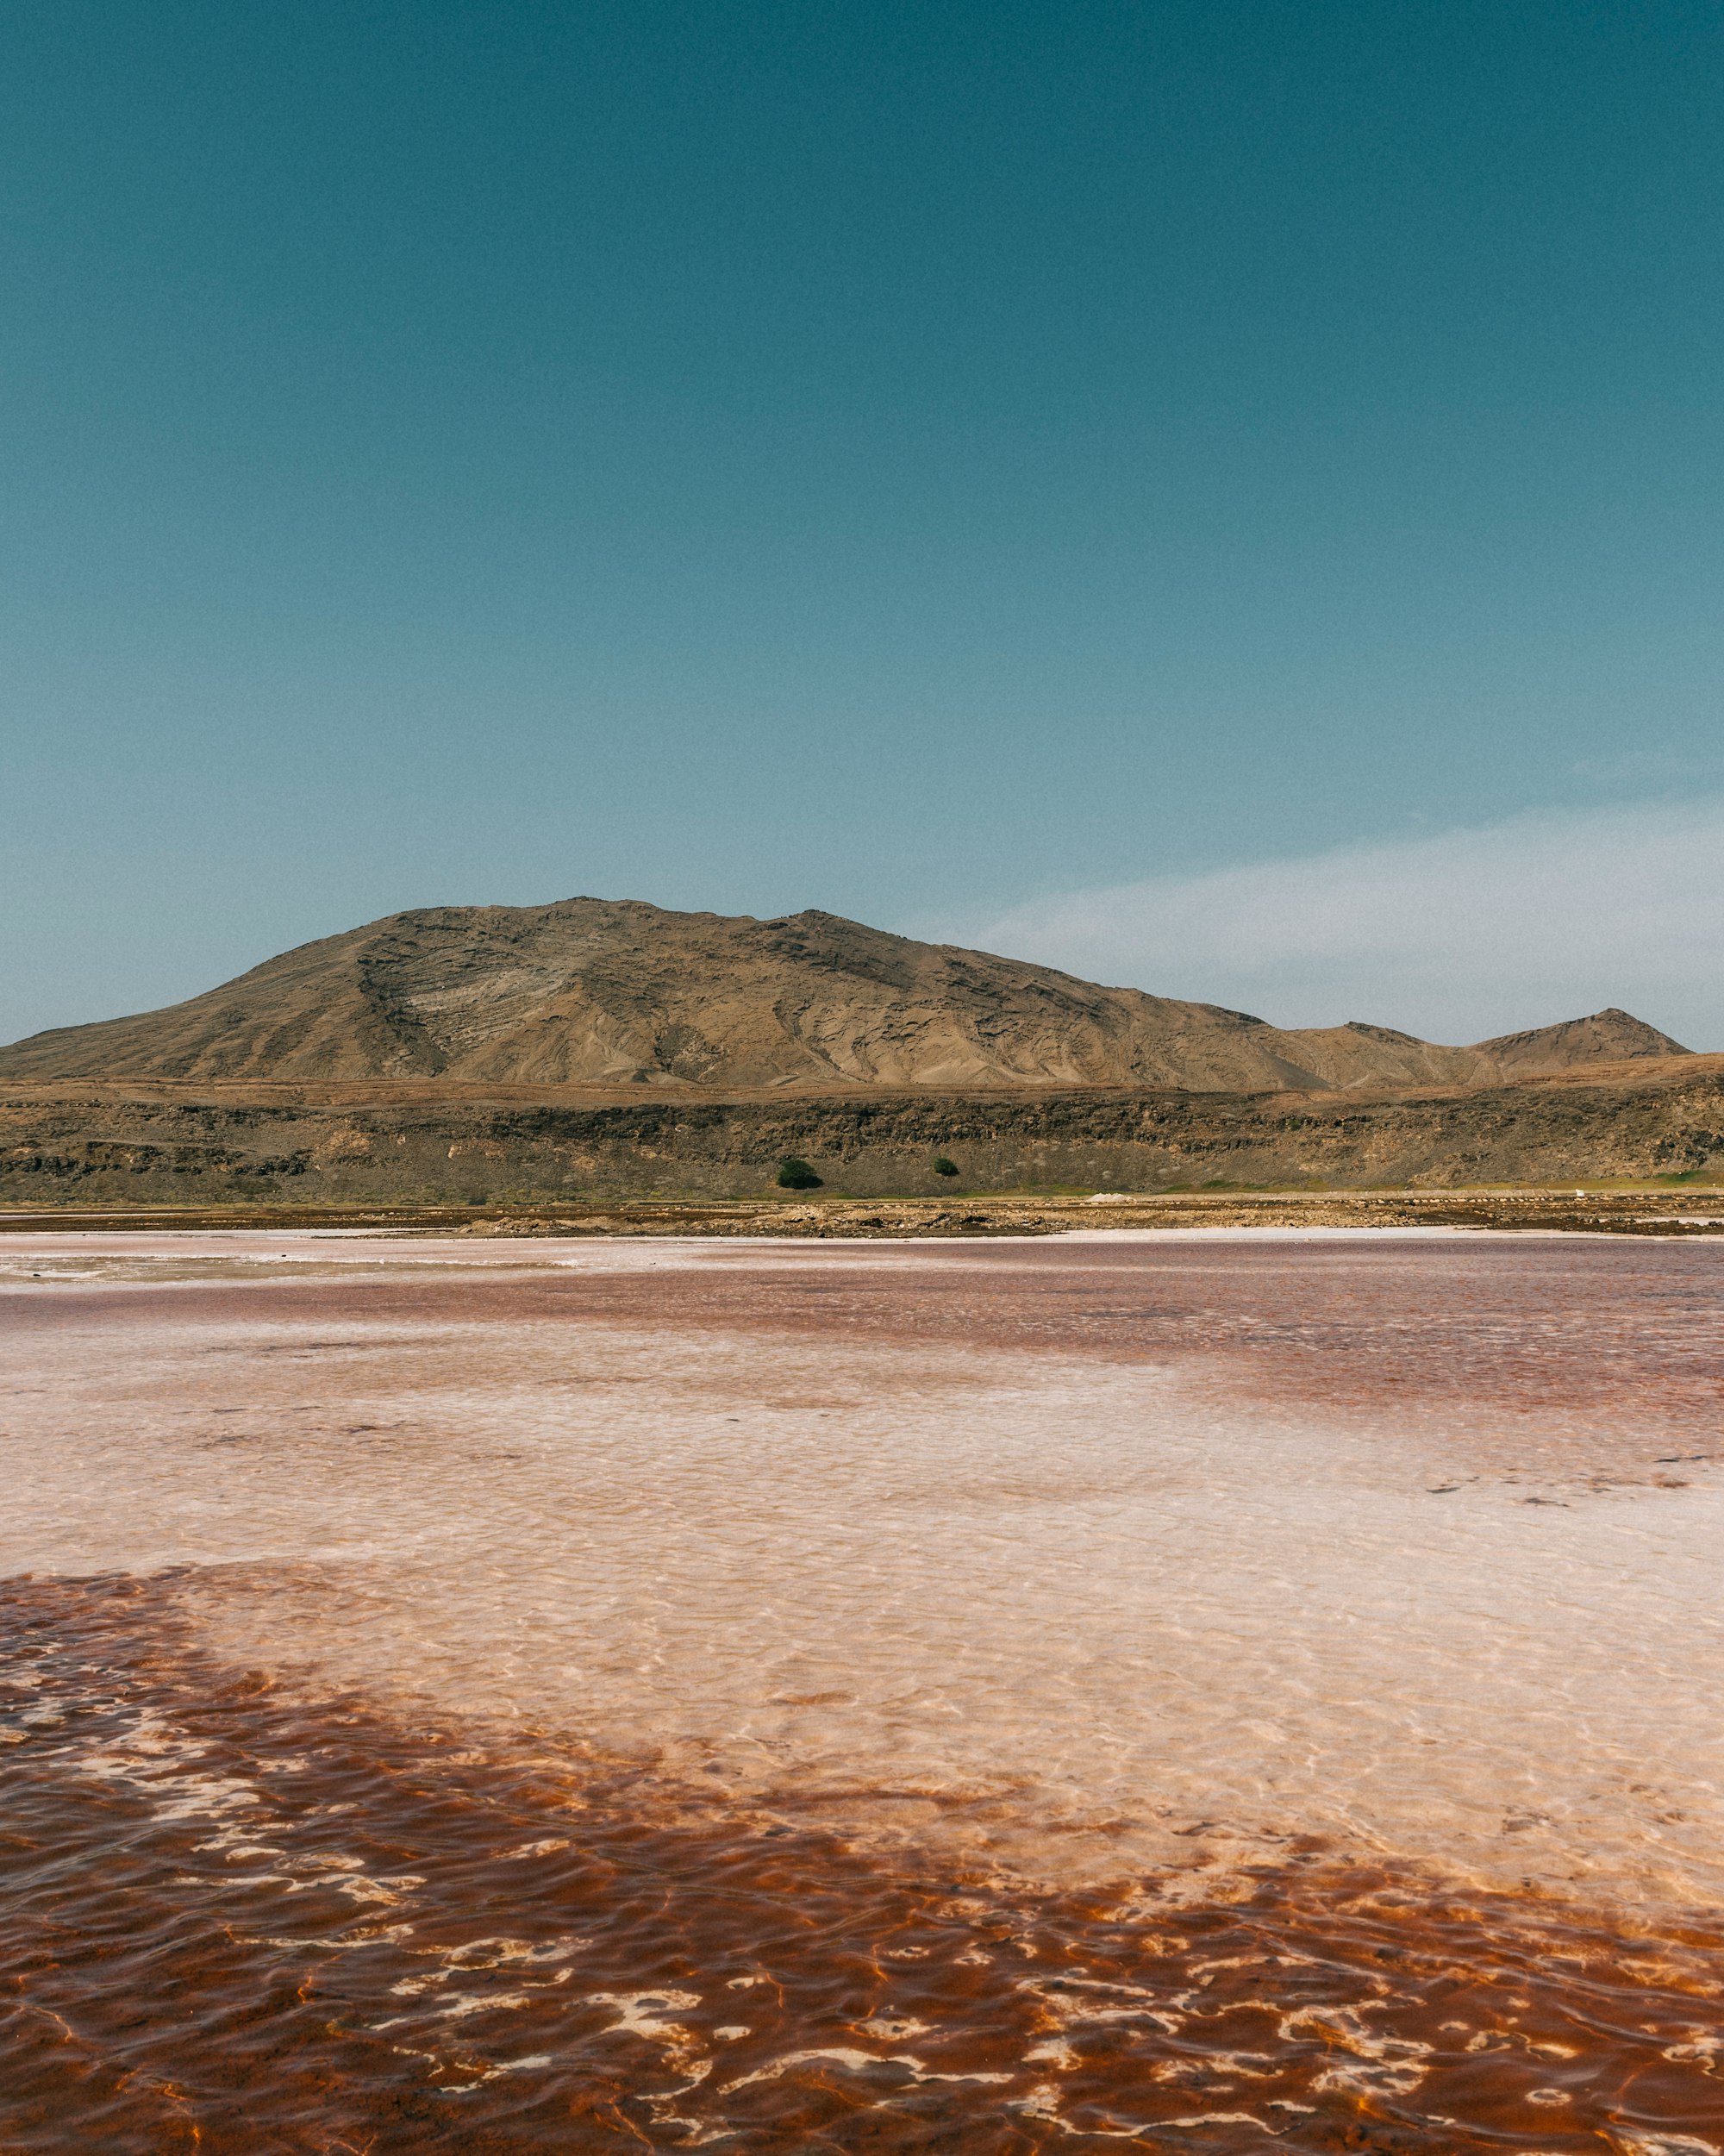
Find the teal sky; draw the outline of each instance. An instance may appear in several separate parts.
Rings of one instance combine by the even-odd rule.
[[[1653,831],[1631,875],[1656,882],[1665,813],[1723,873],[1724,727],[1724,16],[1715,5],[1373,4],[706,4],[63,0],[0,10],[0,706],[6,730],[0,1037],[175,999],[291,944],[403,906],[598,894],[766,915],[814,904],[919,933],[980,934],[1001,922],[1058,963],[1070,894],[1097,895],[1113,977],[1232,1002],[1246,976],[1221,947],[1186,962],[1143,909],[1217,872],[1430,842],[1530,816],[1574,893],[1541,898],[1568,974],[1477,879],[1513,844],[1458,852],[1486,924],[1414,993],[1394,953],[1252,975],[1251,1006],[1290,1023],[1365,1015],[1456,1038],[1564,1015],[1571,992],[1724,1040],[1724,991],[1681,991],[1718,942],[1634,953],[1586,928],[1622,910],[1589,882],[1590,832]]]

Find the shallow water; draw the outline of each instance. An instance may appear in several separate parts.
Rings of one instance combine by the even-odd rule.
[[[23,2074],[0,2093],[6,2147],[465,2147],[1027,2148],[1124,2136],[1152,2147],[1697,2151],[1724,2147],[1721,1550],[1724,1337],[1715,1247],[1563,1238],[1091,1238],[972,1247],[581,1246],[43,1236],[7,1252],[7,1471],[0,1553],[11,1715],[2,1955]]]

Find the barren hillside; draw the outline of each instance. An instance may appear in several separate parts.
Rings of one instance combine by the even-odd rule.
[[[16,1082],[74,1078],[203,1080],[434,1079],[540,1086],[646,1084],[679,1090],[746,1087],[1145,1085],[1240,1093],[1373,1086],[1468,1086],[1632,1057],[1684,1053],[1677,1044],[1621,1010],[1459,1049],[1362,1023],[1294,1032],[1221,1007],[1093,984],[1040,966],[903,938],[815,910],[772,921],[671,912],[640,903],[578,898],[544,907],[430,909],[408,912],[295,949],[188,1003],[141,1016],[44,1033],[0,1050],[0,1078]]]

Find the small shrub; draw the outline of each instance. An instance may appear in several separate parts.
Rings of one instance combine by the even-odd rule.
[[[955,1177],[959,1173],[959,1165],[944,1155],[934,1156],[931,1165],[933,1172],[942,1177]]]
[[[778,1187],[794,1190],[804,1190],[821,1187],[822,1180],[806,1160],[795,1156],[787,1156],[780,1161],[776,1178]]]

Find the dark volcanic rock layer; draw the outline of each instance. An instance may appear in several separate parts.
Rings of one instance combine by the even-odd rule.
[[[213,1089],[22,1088],[0,1098],[0,1203],[9,1205],[220,1204],[255,1199],[299,1203],[526,1203],[622,1196],[756,1197],[771,1188],[779,1159],[792,1153],[810,1161],[828,1190],[868,1196],[1064,1187],[1145,1191],[1215,1182],[1273,1187],[1319,1179],[1338,1187],[1521,1182],[1724,1172],[1724,1057],[1692,1057],[1590,1078],[1526,1082],[1462,1092],[1389,1095],[1239,1095],[1136,1090],[706,1097],[485,1098],[425,1090],[415,1099],[311,1097],[311,1089],[274,1089],[267,1099]],[[938,1154],[958,1164],[957,1184],[933,1172]]]

